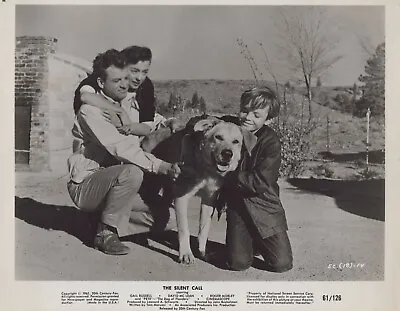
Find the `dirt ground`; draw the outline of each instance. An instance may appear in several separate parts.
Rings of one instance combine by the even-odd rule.
[[[261,270],[258,259],[249,270],[241,272],[228,271],[198,259],[193,266],[183,266],[177,263],[177,253],[176,234],[170,232],[165,234],[163,239],[149,240],[148,245],[136,236],[126,242],[131,249],[131,253],[122,257],[106,255],[90,247],[91,236],[88,217],[74,208],[66,190],[67,177],[54,173],[16,172],[15,213],[15,279],[20,280],[205,280],[257,280],[298,281],[316,280],[321,281],[384,280],[384,180],[352,181],[306,179],[280,180],[281,196],[286,211],[289,227],[289,234],[293,249],[294,267],[291,271],[280,274]],[[208,246],[213,250],[223,247],[226,224],[224,215],[220,221],[213,219]],[[198,208],[195,201],[188,211],[193,235],[197,231]]]

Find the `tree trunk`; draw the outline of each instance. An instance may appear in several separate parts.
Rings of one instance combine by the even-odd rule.
[[[287,108],[288,110],[287,106],[286,93],[286,88],[284,88],[283,95],[283,100],[282,102],[284,111],[283,112],[284,116],[283,125],[284,128],[286,126],[287,116],[288,115]]]
[[[307,84],[307,93],[308,105],[309,111],[308,120],[308,124],[310,124],[313,117],[312,112],[312,108],[311,104],[312,100],[312,94],[311,85],[309,84]]]
[[[309,112],[308,121],[308,123],[309,125],[312,119],[312,112],[311,103],[312,99],[311,80],[311,75],[306,75],[308,74],[304,73],[304,80],[306,85],[307,91],[308,106]]]

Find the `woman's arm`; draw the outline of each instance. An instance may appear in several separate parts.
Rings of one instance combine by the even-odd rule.
[[[120,127],[118,127],[118,131],[123,134],[126,135],[146,136],[148,136],[151,132],[151,127],[148,125],[144,123],[131,123],[129,124],[123,125]]]
[[[81,92],[81,101],[85,104],[86,104],[97,107],[101,109],[113,111],[119,113],[123,112],[123,108],[113,104],[103,96],[97,93],[83,92]]]
[[[86,92],[81,92],[81,99],[83,103],[116,113],[120,115],[120,119],[123,123],[117,122],[118,123],[113,122],[110,113],[105,112],[105,116],[110,122],[114,124],[122,134],[127,135],[147,136],[151,131],[150,126],[140,123],[134,123],[130,122],[129,118],[123,108],[111,103],[105,98],[101,94]]]
[[[108,100],[101,95],[96,93],[82,92],[81,95],[81,101],[86,104],[97,107],[101,109],[106,110],[117,113],[120,117],[122,123],[122,127],[119,122],[114,124],[111,120],[110,114],[105,111],[105,117],[118,128],[119,132],[125,135],[145,136],[149,135],[151,131],[151,127],[149,125],[142,123],[136,123],[130,122],[129,118],[123,108],[113,104]]]

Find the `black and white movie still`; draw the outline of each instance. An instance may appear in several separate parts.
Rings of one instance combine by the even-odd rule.
[[[382,6],[40,6],[16,5],[15,73],[15,280],[115,281],[384,281],[385,243],[385,17]]]

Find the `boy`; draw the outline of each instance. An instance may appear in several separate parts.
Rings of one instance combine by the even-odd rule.
[[[226,234],[227,256],[227,266],[233,270],[246,270],[252,265],[254,253],[260,253],[264,259],[265,269],[270,271],[279,272],[289,271],[292,267],[292,252],[290,242],[287,233],[287,223],[284,209],[279,197],[279,187],[277,182],[281,158],[280,154],[281,148],[278,136],[269,126],[265,125],[266,121],[277,116],[279,112],[279,104],[275,94],[270,88],[254,88],[243,93],[240,102],[239,125],[244,129],[249,131],[257,137],[255,145],[243,153],[242,159],[236,172],[229,176],[222,192],[228,194],[223,196],[227,204],[227,230]]]

